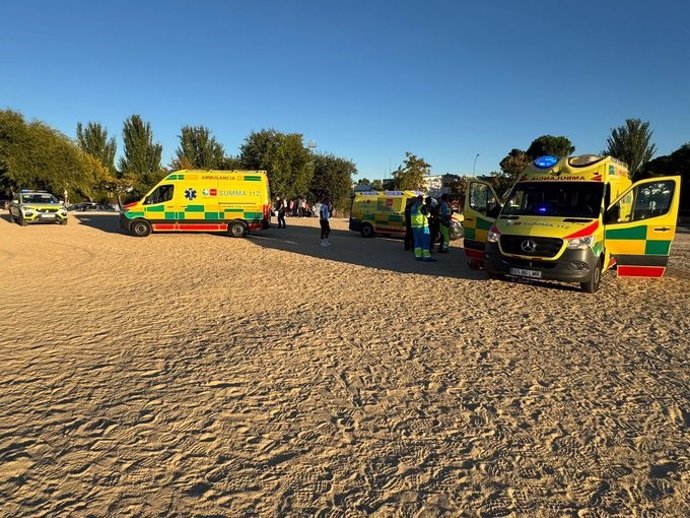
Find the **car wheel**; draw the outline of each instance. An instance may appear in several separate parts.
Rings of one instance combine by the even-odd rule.
[[[28,224],[28,222],[24,219],[23,215],[20,214],[18,218],[18,224],[21,226],[27,226]]]
[[[244,237],[247,233],[247,227],[245,223],[241,221],[234,221],[229,224],[228,230],[230,235],[234,237]]]
[[[62,220],[57,220],[58,224],[63,225],[67,225],[68,223],[68,219],[66,218]]]
[[[151,232],[151,226],[149,222],[142,219],[138,219],[133,222],[130,226],[130,230],[132,234],[136,237],[144,237],[148,236]]]
[[[581,283],[581,288],[583,292],[590,293],[596,293],[600,287],[601,277],[601,259],[596,264],[595,268],[592,272],[589,280],[585,282]]]
[[[369,224],[364,224],[361,230],[361,233],[362,237],[369,238],[373,237],[374,235],[374,231],[373,227]]]

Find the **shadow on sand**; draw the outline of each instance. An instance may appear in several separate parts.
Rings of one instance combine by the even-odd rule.
[[[403,250],[403,240],[385,237],[363,238],[359,233],[343,230],[333,230],[330,235],[331,247],[320,247],[320,229],[315,227],[292,225],[285,229],[273,227],[268,230],[249,234],[246,239],[257,246],[333,261],[393,272],[419,274],[480,281],[488,281],[488,275],[482,270],[473,270],[469,268],[462,248],[452,247],[447,254],[433,254],[434,262],[416,261],[412,252]],[[119,227],[119,215],[115,213],[82,213],[72,215],[81,224],[109,233],[129,235]],[[566,290],[580,290],[577,285],[564,284],[539,281],[518,281],[510,279],[511,282],[527,283],[546,288]],[[213,234],[232,243],[234,239],[222,234]],[[4,214],[3,219],[10,221],[10,217]],[[155,234],[147,239],[157,238]],[[141,238],[131,237],[134,241]]]
[[[433,254],[434,262],[416,261],[412,252],[404,250],[403,240],[383,237],[364,238],[358,233],[342,230],[333,230],[330,235],[331,247],[321,247],[320,242],[320,228],[291,226],[286,229],[271,228],[268,231],[249,235],[249,239],[258,246],[329,260],[388,271],[460,278],[474,280],[487,280],[485,272],[472,270],[468,267],[463,250],[455,247],[445,254]]]
[[[81,224],[109,233],[126,234],[124,230],[120,228],[119,221],[119,213],[90,213],[70,213],[70,217],[74,217]]]

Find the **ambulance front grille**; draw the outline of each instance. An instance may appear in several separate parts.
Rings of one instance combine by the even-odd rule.
[[[528,236],[500,235],[500,243],[502,251],[508,254],[549,258],[557,255],[563,244],[563,240],[559,238],[552,238]],[[531,241],[525,246],[522,245],[527,241]]]

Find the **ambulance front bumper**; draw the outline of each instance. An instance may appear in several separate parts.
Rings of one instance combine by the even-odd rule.
[[[526,278],[561,281],[566,282],[586,282],[590,277],[597,264],[598,259],[590,248],[582,250],[566,250],[559,259],[547,261],[538,258],[530,259],[502,255],[496,243],[487,243],[485,250],[485,268],[489,273]]]

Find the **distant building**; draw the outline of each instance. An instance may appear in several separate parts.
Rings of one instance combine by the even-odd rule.
[[[466,177],[466,175],[461,175],[449,173],[439,175],[431,175],[425,178],[425,182],[424,189],[430,196],[439,197],[443,194],[447,194],[451,193],[453,185],[457,184],[461,178]]]

